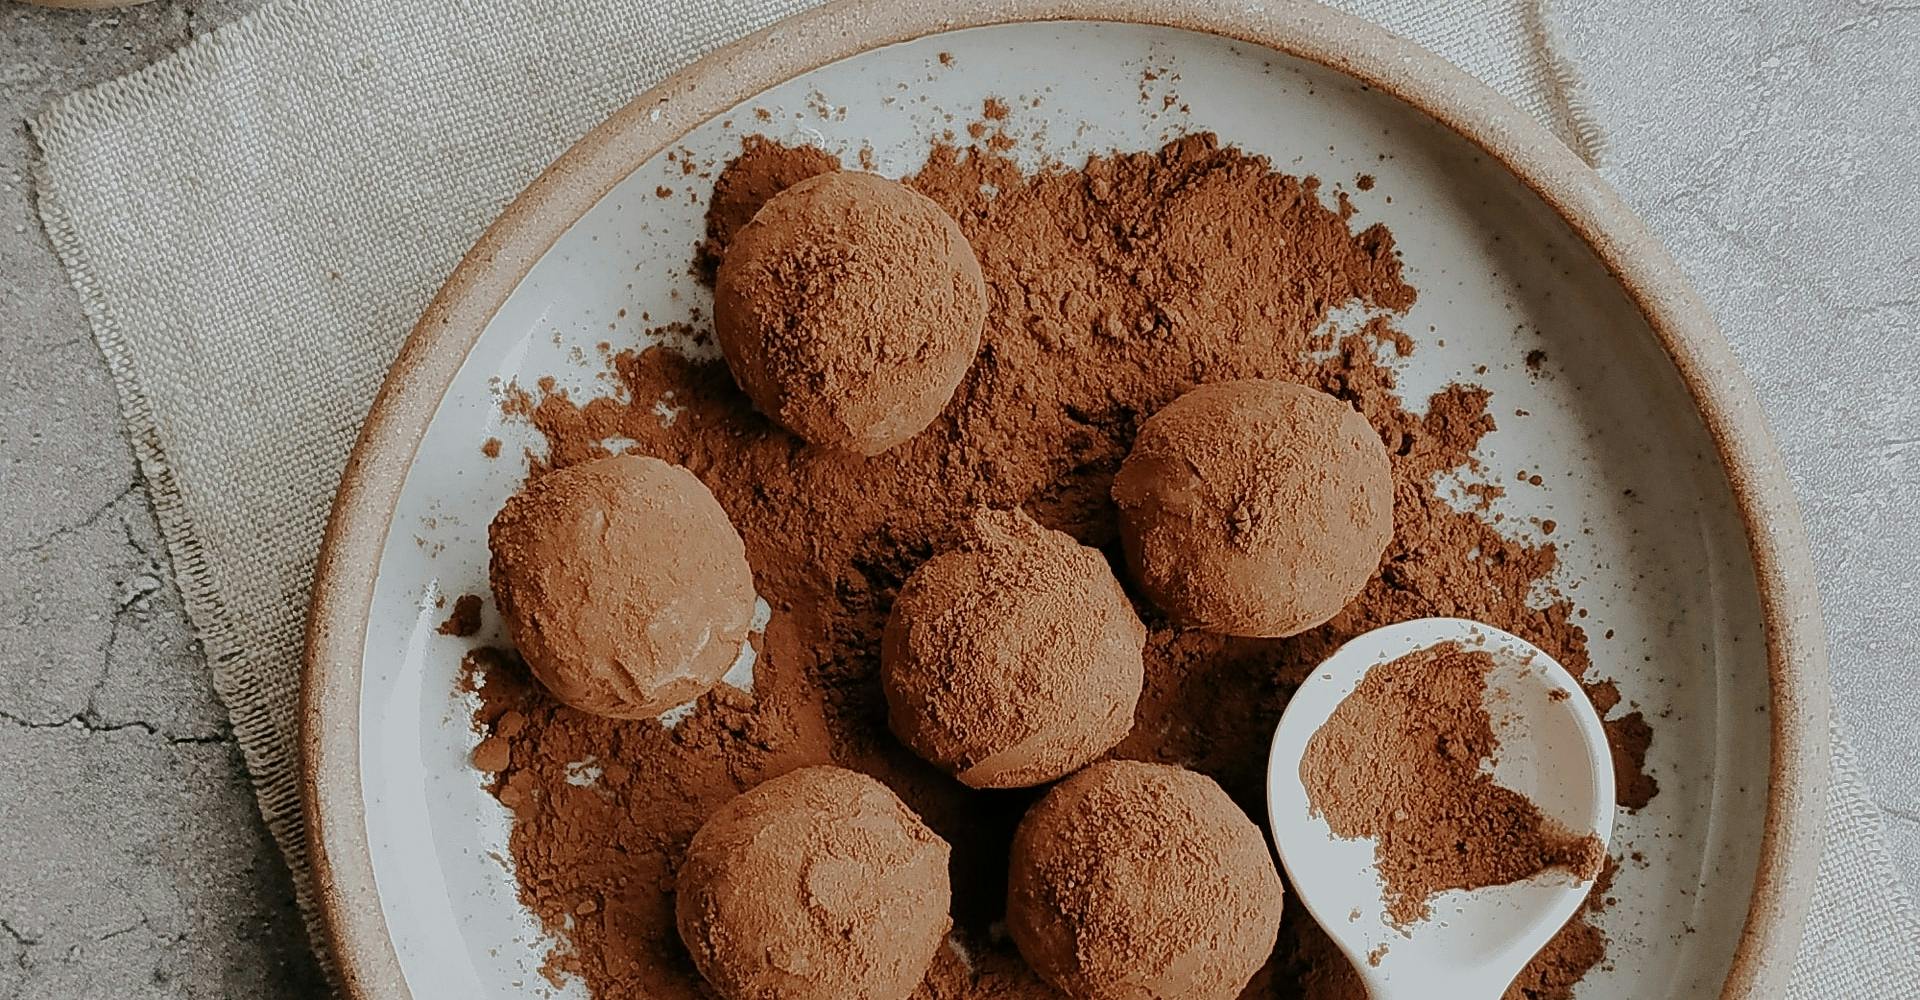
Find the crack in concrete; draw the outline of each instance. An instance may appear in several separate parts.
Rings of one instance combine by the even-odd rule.
[[[137,920],[126,926],[110,930],[96,937],[93,943],[97,944],[106,942],[140,930],[146,930],[158,941],[168,945],[177,945],[185,941],[190,934],[184,931],[167,934],[160,933],[154,930],[149,915],[143,912]]]
[[[94,943],[103,943],[141,929],[148,926],[148,917],[143,914],[137,921],[124,927],[111,930],[97,937]]]
[[[75,729],[89,733],[112,733],[132,730],[159,737],[171,745],[209,745],[230,743],[232,739],[230,732],[183,736],[166,733],[152,723],[140,720],[129,720],[121,722],[109,722],[102,719],[90,707],[67,718],[56,720],[32,720],[0,709],[0,721],[11,723],[20,728],[41,730],[60,729]]]
[[[0,919],[0,931],[4,931],[11,938],[23,949],[36,946],[41,943],[41,939],[21,932],[4,919]]]
[[[25,995],[25,989],[32,974],[34,965],[33,949],[42,943],[40,938],[28,935],[18,930],[5,920],[0,918],[0,930],[15,943],[18,953],[14,956],[12,965],[26,975],[15,982],[6,994],[7,1000],[18,1000]]]
[[[120,521],[123,533],[128,546],[145,558],[153,569],[157,572],[160,567],[159,561],[151,551],[136,538],[133,527],[128,518],[122,517]]]
[[[118,519],[127,547],[145,561],[144,573],[153,578],[153,586],[146,588],[135,587],[129,594],[125,584],[104,633],[93,652],[100,669],[86,694],[82,707],[71,715],[53,720],[27,718],[0,708],[0,717],[31,728],[56,728],[74,725],[96,733],[135,729],[162,736],[176,744],[230,742],[230,734],[222,733],[182,736],[162,732],[159,726],[143,720],[111,720],[101,708],[100,701],[112,678],[117,644],[122,635],[128,615],[144,616],[148,611],[147,598],[167,585],[165,572],[137,536],[130,517],[123,515]],[[60,534],[70,534],[100,520],[138,487],[137,481],[77,524],[59,529],[27,548],[42,548]],[[18,625],[29,624],[24,616]]]
[[[102,717],[98,708],[98,700],[110,677],[113,661],[113,648],[118,638],[124,616],[128,613],[128,605],[123,605],[111,616],[108,632],[99,650],[101,668],[98,677],[88,692],[82,709],[72,718],[82,718],[102,722]]]
[[[109,499],[76,522],[54,528],[39,539],[12,551],[8,554],[37,554],[59,539],[67,537],[96,524],[139,488],[137,477],[117,492]]]

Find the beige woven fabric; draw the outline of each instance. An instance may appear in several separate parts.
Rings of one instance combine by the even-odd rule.
[[[183,593],[258,790],[262,810],[291,867],[310,926],[315,918],[297,796],[299,650],[309,583],[331,496],[357,429],[399,343],[446,274],[504,204],[577,137],[633,95],[712,48],[806,5],[810,0],[407,0],[284,0],[202,39],[148,69],[64,99],[32,125],[45,157],[39,180],[41,213],[110,365]],[[1382,0],[1350,0],[1342,5],[1421,42],[1486,80],[1591,156],[1600,139],[1566,99],[1530,0],[1413,4]],[[1829,863],[1849,899],[1895,928],[1884,853],[1857,786],[1841,780]],[[1816,958],[1822,996],[1893,996],[1850,974],[1830,941]]]

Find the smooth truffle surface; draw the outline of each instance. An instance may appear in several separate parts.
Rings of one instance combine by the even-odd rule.
[[[1096,763],[1053,788],[1021,821],[1014,838],[1009,879],[1008,928],[1021,953],[1042,978],[1074,1000],[1233,1000],[1268,959],[1275,945],[1282,913],[1282,886],[1261,831],[1210,778],[1178,767],[1129,761]]]
[[[985,290],[980,266],[960,228],[936,203],[894,181],[863,172],[835,171],[804,180],[772,197],[731,240],[717,273],[714,308],[715,334],[735,379],[760,410],[809,442],[871,456],[899,444],[926,427],[946,405],[978,352],[985,316]]]
[[[700,972],[725,1000],[902,1000],[916,991],[950,927],[949,847],[882,783],[857,771],[815,765],[769,780],[723,805],[694,835],[678,877],[676,915],[679,932]]]
[[[1366,418],[1344,400],[1284,381],[1255,379],[1203,385],[1184,394],[1145,421],[1112,486],[1130,573],[1147,596],[1179,624],[1239,636],[1284,637],[1327,622],[1358,594],[1379,565],[1393,532],[1393,487],[1386,449]]]
[[[558,700],[586,712],[617,718],[648,718],[710,690],[737,658],[751,626],[756,595],[743,541],[708,488],[686,469],[655,458],[629,455],[601,459],[549,472],[509,499],[489,528],[491,585],[509,634],[534,676]]]
[[[1073,772],[1117,744],[1132,727],[1144,676],[1142,653],[1147,633],[1103,555],[1063,533],[1042,527],[1022,510],[976,512],[969,538],[960,547],[930,558],[908,578],[893,606],[882,640],[882,678],[892,730],[909,748],[974,788],[1009,788],[1040,784]]]

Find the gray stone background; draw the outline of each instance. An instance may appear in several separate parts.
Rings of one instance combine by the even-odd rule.
[[[165,549],[123,431],[114,386],[62,270],[37,222],[31,179],[32,149],[23,122],[60,95],[148,64],[193,37],[260,4],[260,0],[165,1],[109,12],[53,11],[0,0],[0,378],[0,711],[0,999],[315,997],[323,992],[292,897],[288,874],[261,821],[247,777],[169,571]]]
[[[122,427],[111,380],[33,211],[31,147],[22,122],[56,97],[143,65],[264,0],[166,0],[110,13],[49,11],[0,0],[0,416],[0,983],[0,997],[303,997],[321,992],[281,862],[267,837],[184,611]],[[1837,708],[1860,748],[1899,870],[1920,887],[1920,645],[1913,608],[1920,599],[1920,100],[1920,6],[1819,0],[1660,4],[1558,1],[1547,4],[1604,130],[1635,132],[1636,158],[1603,157],[1603,171],[1666,238],[1718,314],[1768,408],[1807,513],[1831,635]]]

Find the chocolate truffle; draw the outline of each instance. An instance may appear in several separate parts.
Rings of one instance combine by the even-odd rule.
[[[678,877],[676,915],[679,932],[700,972],[725,1000],[903,1000],[917,989],[950,927],[949,847],[882,783],[858,772],[815,765],[769,780],[723,805],[694,835]]]
[[[1179,624],[1232,635],[1278,638],[1325,623],[1358,595],[1377,568],[1393,531],[1393,486],[1385,447],[1365,417],[1344,401],[1306,387],[1282,381],[1253,379],[1205,385],[1191,390],[1147,419],[1114,481],[1123,544],[1131,572],[1143,592]]]
[[[755,593],[744,544],[712,493],[689,470],[652,457],[619,455],[546,473],[508,501],[490,526],[491,585],[511,638],[536,678],[560,701],[584,711],[617,718],[645,718],[695,698],[712,687],[737,659],[753,619]]]
[[[760,410],[811,443],[874,456],[924,429],[949,401],[978,350],[985,316],[985,292],[980,266],[959,227],[935,202],[895,182],[862,172],[836,171],[806,179],[772,197],[731,241],[717,273],[714,308],[715,334],[736,380]]]
[[[908,747],[975,788],[1008,788],[1042,784],[1074,771],[1113,747],[1130,731],[1143,683],[1142,651],[1147,633],[1102,554],[1016,510],[977,512],[968,541],[927,561],[908,578],[895,602],[882,640],[882,677],[891,728]]]
[[[1008,928],[1022,955],[1042,978],[1073,1000],[1233,1000],[1267,960],[1275,945],[1282,912],[1282,886],[1261,831],[1211,778],[1176,767],[1129,761],[1097,762],[1054,788],[1022,818],[1013,840],[1009,881]]]

